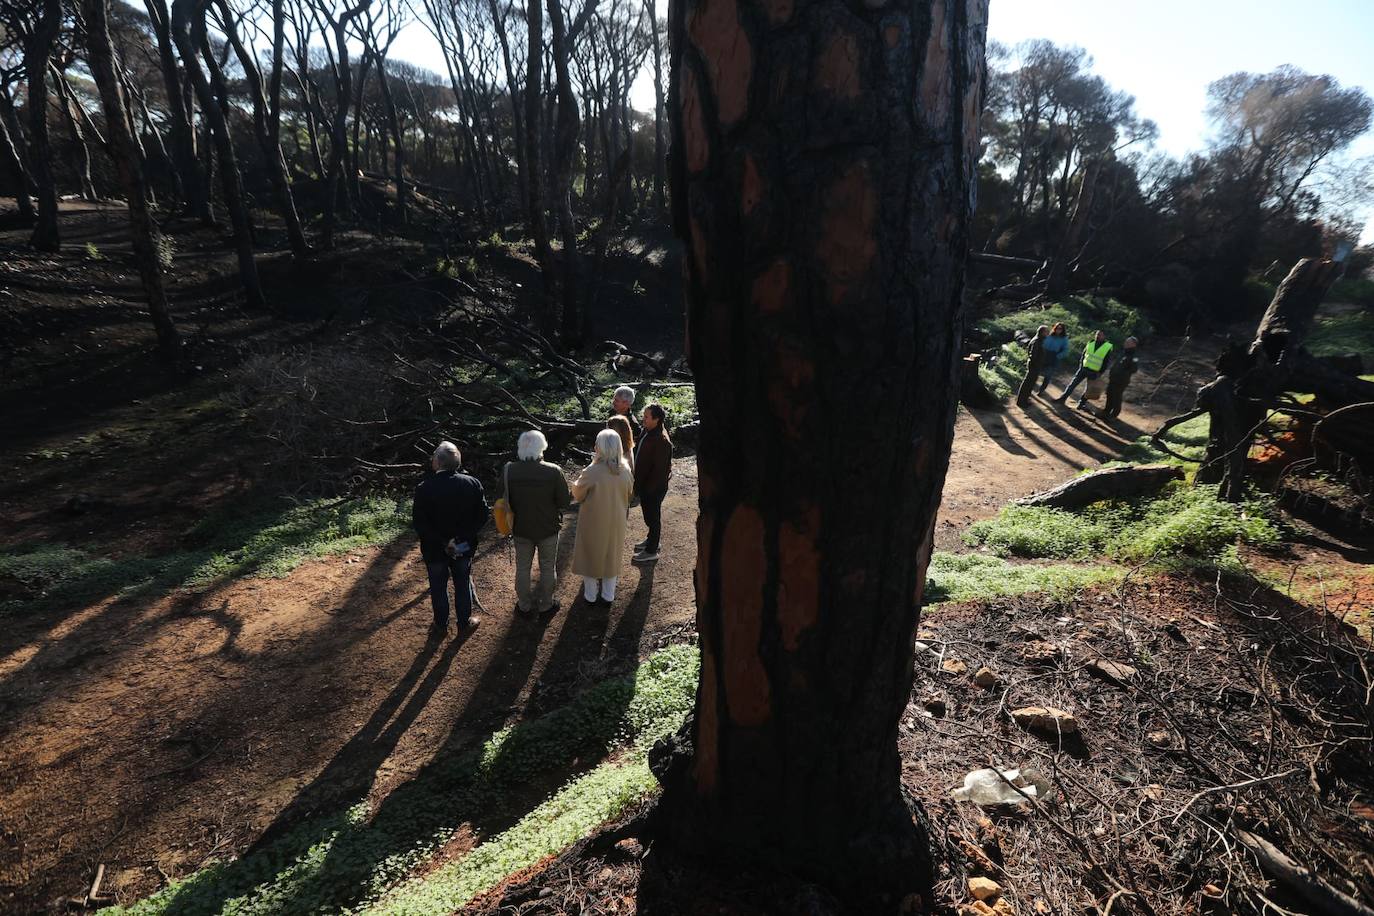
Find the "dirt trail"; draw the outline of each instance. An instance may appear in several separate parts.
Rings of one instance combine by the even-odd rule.
[[[424,640],[429,613],[423,575],[410,539],[304,565],[286,579],[241,581],[145,603],[106,602],[60,620],[19,621],[0,667],[0,855],[0,908],[25,911],[78,892],[100,862],[110,866],[108,887],[128,901],[216,856],[241,852],[269,829],[342,804],[365,792],[382,797],[437,755],[458,753],[513,719],[557,705],[578,688],[629,667],[655,643],[692,628],[696,463],[679,460],[665,511],[665,555],[656,567],[636,568],[627,563],[619,597],[609,613],[575,602],[579,583],[567,575],[559,583],[564,612],[541,623],[515,619],[510,552],[488,545],[476,567],[476,581],[487,615],[475,635],[428,647]],[[960,549],[959,534],[969,521],[1108,458],[1175,408],[1167,393],[1111,424],[1038,399],[1029,409],[960,413],[937,541],[942,549]],[[1146,363],[1134,391],[1153,393],[1162,361]],[[559,556],[564,573],[571,558],[571,523]],[[643,527],[634,512],[631,534],[637,540]]]

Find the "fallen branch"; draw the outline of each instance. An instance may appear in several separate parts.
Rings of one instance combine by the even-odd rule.
[[[1240,842],[1255,855],[1261,867],[1283,885],[1317,908],[1318,912],[1339,916],[1374,916],[1374,910],[1333,886],[1304,866],[1300,865],[1267,840],[1240,828],[1235,828],[1234,832]]]

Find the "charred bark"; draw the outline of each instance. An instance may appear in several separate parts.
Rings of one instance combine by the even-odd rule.
[[[173,0],[171,11],[171,29],[182,60],[200,103],[203,117],[207,124],[218,160],[224,202],[229,213],[241,282],[244,288],[247,306],[251,309],[266,309],[266,303],[259,280],[254,250],[251,221],[236,155],[226,119],[206,72],[201,66],[197,51],[207,46],[205,19],[207,0]],[[206,57],[207,66],[214,68],[213,56]]]
[[[876,913],[929,905],[932,875],[928,841],[901,786],[896,732],[912,686],[916,628],[953,431],[968,226],[974,193],[987,3],[939,0],[865,10],[833,0],[767,4],[760,12],[731,0],[675,3],[670,20],[671,199],[675,231],[684,241],[690,360],[700,409],[697,602],[702,664],[688,751],[653,756],[664,791],[659,808],[663,839],[710,858],[779,867],[822,881]]]
[[[190,214],[203,225],[214,226],[215,219],[211,203],[207,177],[202,169],[197,155],[191,103],[176,59],[171,32],[169,12],[165,0],[144,0],[157,43],[159,65],[167,101],[167,115],[176,169],[184,202]]]
[[[543,84],[543,5],[537,0],[530,0],[526,5],[527,47],[528,51],[524,102],[525,106],[524,125],[525,129],[527,216],[543,281],[544,307],[538,318],[542,330],[551,337],[554,326],[553,294],[557,283],[544,204],[544,175],[542,149],[541,99]]]
[[[24,65],[28,92],[25,107],[29,123],[30,171],[36,189],[37,205],[37,221],[29,240],[31,247],[41,251],[54,252],[60,250],[60,235],[57,222],[58,201],[55,181],[50,164],[51,152],[48,124],[49,92],[47,75],[52,52],[62,21],[61,0],[43,0],[39,19],[33,32],[24,40]]]
[[[108,30],[106,0],[82,0],[89,65],[98,87],[105,116],[106,132],[112,155],[125,191],[131,230],[131,240],[157,341],[159,355],[165,362],[175,363],[180,354],[180,339],[170,314],[163,281],[158,242],[160,233],[149,209],[144,159],[129,128],[127,114]]]
[[[33,195],[36,189],[25,159],[23,138],[7,89],[0,87],[0,153],[13,176],[17,209],[18,214],[24,225],[32,225],[36,217],[33,202]]]
[[[552,47],[558,103],[552,173],[552,185],[557,204],[563,246],[561,288],[562,301],[561,334],[564,347],[577,348],[582,345],[583,321],[579,300],[580,274],[577,246],[577,230],[572,208],[572,174],[580,120],[576,96],[572,86],[569,64],[571,49],[560,0],[546,0],[552,35]]]
[[[1102,500],[1132,500],[1158,491],[1171,481],[1183,479],[1184,473],[1180,467],[1173,465],[1141,465],[1102,469],[1077,477],[1054,488],[1016,501],[1021,505],[1069,509],[1080,508]]]

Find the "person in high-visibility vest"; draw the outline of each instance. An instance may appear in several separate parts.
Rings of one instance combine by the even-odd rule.
[[[1072,378],[1061,394],[1055,400],[1059,403],[1065,402],[1077,385],[1084,380],[1096,380],[1111,362],[1112,352],[1112,345],[1107,339],[1104,331],[1098,330],[1091,341],[1085,345],[1080,365]],[[1086,406],[1082,397],[1076,406],[1082,409]]]

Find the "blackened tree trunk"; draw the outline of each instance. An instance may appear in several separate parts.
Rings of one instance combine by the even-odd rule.
[[[1066,291],[1069,262],[1073,259],[1092,211],[1102,160],[1095,158],[1085,166],[1077,200],[1064,235],[1050,262],[1046,284],[1046,293],[1051,296],[1060,295]]]
[[[400,225],[407,225],[409,189],[405,176],[405,153],[400,118],[392,96],[390,83],[386,69],[386,54],[373,49],[384,112],[393,143],[394,175],[396,186],[396,198],[397,220]],[[385,172],[386,161],[383,155],[382,165]]]
[[[36,190],[25,159],[22,133],[7,88],[0,86],[0,156],[12,173],[18,214],[24,225],[32,225],[36,217],[33,204],[33,196]]]
[[[216,0],[223,30],[242,67],[247,91],[253,105],[253,128],[276,199],[278,212],[284,223],[290,248],[295,258],[307,257],[310,251],[294,200],[286,164],[279,142],[279,118],[273,113],[279,109],[269,98],[256,57],[242,41],[235,23],[235,15],[224,0]],[[283,11],[279,0],[274,9],[272,79],[278,101],[280,89],[280,62],[284,37]]]
[[[51,153],[48,125],[49,96],[48,67],[54,45],[62,23],[61,0],[43,0],[41,13],[34,30],[24,41],[24,66],[27,82],[26,112],[29,120],[29,165],[37,194],[37,221],[29,240],[32,247],[41,251],[56,252],[60,247],[60,235],[57,222],[57,192],[51,166]]]
[[[517,170],[517,200],[524,201],[526,196],[526,168],[524,147],[525,143],[521,100],[517,96],[517,84],[504,12],[498,8],[497,0],[488,0],[489,9],[501,51],[503,64],[512,111],[512,133],[514,141]]]
[[[159,65],[167,101],[166,115],[172,143],[172,149],[184,203],[189,213],[203,225],[212,226],[215,222],[207,178],[203,172],[197,155],[191,103],[177,62],[171,33],[169,12],[165,0],[144,0],[157,43]]]
[[[535,244],[536,257],[541,269],[545,305],[538,319],[543,333],[551,335],[554,327],[553,295],[557,282],[549,236],[544,201],[543,133],[541,100],[543,85],[543,6],[538,0],[526,2],[527,58],[524,125],[526,132],[525,148],[527,169],[526,184],[529,230]]]
[[[81,119],[85,112],[62,71],[57,66],[52,65],[50,71],[59,99],[59,103],[68,129],[75,141],[80,154],[80,161],[74,165],[81,188],[80,194],[84,200],[94,202],[100,200],[92,176],[92,157],[86,133],[81,124]]]
[[[653,79],[655,98],[654,123],[654,193],[655,205],[659,212],[666,210],[666,147],[664,135],[664,90],[662,78],[662,42],[658,24],[655,17],[653,0],[645,0],[645,10],[650,31],[653,66]]]
[[[200,104],[218,160],[224,204],[229,213],[241,282],[244,288],[247,307],[256,310],[265,309],[266,303],[259,281],[254,251],[251,221],[236,155],[224,112],[217,101],[214,90],[198,58],[198,50],[206,44],[205,11],[209,0],[173,0],[170,18],[173,37]],[[212,55],[205,60],[208,66],[215,67]]]
[[[564,345],[571,348],[580,347],[583,341],[583,318],[579,297],[579,261],[577,249],[577,230],[572,209],[572,176],[580,120],[575,93],[572,86],[569,64],[571,49],[560,0],[547,0],[547,8],[550,19],[558,104],[554,146],[552,184],[557,204],[563,245],[561,286],[562,302],[561,332]]]
[[[325,12],[334,35],[334,44],[337,57],[336,68],[336,102],[331,131],[331,138],[325,187],[325,206],[323,226],[323,243],[325,248],[332,249],[337,207],[337,197],[342,179],[348,144],[347,124],[352,91],[352,77],[348,41],[350,24],[370,6],[372,0],[360,0],[356,4],[345,9],[337,19]]]
[[[89,65],[98,87],[105,116],[107,140],[127,198],[132,244],[153,325],[157,336],[159,354],[164,361],[173,363],[179,358],[180,340],[169,311],[163,281],[158,246],[158,229],[149,209],[143,157],[129,129],[127,114],[108,30],[106,0],[82,0]]]
[[[734,0],[676,2],[670,15],[672,156],[670,174],[674,228],[684,242],[690,356],[700,411],[697,602],[702,664],[689,748],[652,755],[663,789],[660,821],[669,841],[711,858],[773,865],[809,875],[856,899],[874,899],[869,912],[896,912],[896,904],[928,906],[931,877],[929,847],[901,783],[896,731],[912,687],[915,633],[953,430],[968,224],[973,203],[987,0],[933,0],[889,6],[816,0],[766,4],[762,16]]]

